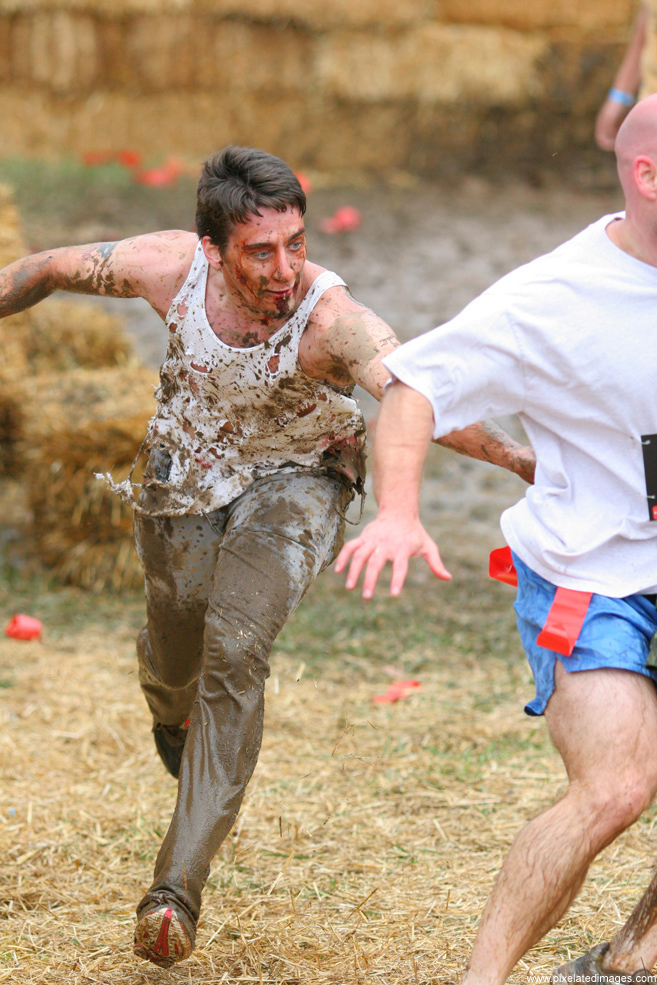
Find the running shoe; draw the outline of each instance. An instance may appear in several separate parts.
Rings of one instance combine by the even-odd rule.
[[[165,897],[160,897],[153,900],[139,916],[135,930],[133,950],[136,956],[162,967],[168,967],[189,957],[193,950],[195,939],[195,928],[191,918],[180,905]]]
[[[624,972],[611,969],[602,968],[602,959],[610,947],[606,942],[595,946],[584,955],[558,967],[552,975],[551,982],[555,985],[574,985],[578,983],[599,983],[599,985],[631,985],[631,983],[657,983],[657,978],[647,969],[641,969],[633,973]]]

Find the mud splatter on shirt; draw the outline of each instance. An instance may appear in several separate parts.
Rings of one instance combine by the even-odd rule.
[[[205,306],[208,264],[199,243],[188,277],[168,312],[169,343],[156,394],[158,408],[151,422],[145,446],[148,456],[139,511],[163,516],[207,512],[224,506],[243,492],[256,478],[280,472],[313,470],[339,474],[356,487],[364,477],[364,419],[351,394],[353,387],[337,388],[308,377],[299,366],[298,344],[313,309],[325,290],[345,282],[328,270],[317,276],[295,314],[265,342],[248,348],[234,348],[223,343],[209,326]],[[124,501],[135,507],[134,486],[129,480],[112,487]]]

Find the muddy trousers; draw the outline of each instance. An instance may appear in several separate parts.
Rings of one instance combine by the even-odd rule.
[[[208,515],[155,518],[135,514],[135,541],[145,574],[147,622],[137,641],[140,682],[155,723],[178,726],[191,718],[182,759],[175,812],[156,861],[153,885],[139,905],[138,913],[163,894],[176,897],[196,922],[211,859],[233,825],[258,756],[262,736],[265,680],[269,674],[269,654],[276,636],[320,570],[333,560],[342,542],[345,512],[352,492],[331,477],[293,473],[258,479],[231,504]]]

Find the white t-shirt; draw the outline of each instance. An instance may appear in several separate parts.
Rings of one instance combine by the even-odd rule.
[[[502,514],[501,528],[509,545],[529,567],[557,586],[615,596],[657,592],[657,522],[650,521],[641,436],[657,433],[657,269],[626,254],[611,242],[605,229],[617,216],[605,216],[551,253],[537,259],[501,279],[446,324],[403,345],[383,361],[393,375],[425,396],[433,406],[436,438],[488,417],[517,413],[537,454],[536,481],[521,501]]]

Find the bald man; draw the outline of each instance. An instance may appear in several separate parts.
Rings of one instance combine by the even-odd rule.
[[[537,454],[536,482],[523,499],[503,514],[501,526],[512,553],[518,580],[516,611],[521,639],[534,674],[536,693],[525,709],[529,715],[545,715],[549,732],[566,768],[568,786],[564,796],[520,831],[495,882],[462,981],[463,985],[502,985],[520,958],[555,925],[573,901],[595,856],[640,817],[657,793],[657,382],[657,95],[638,103],[624,122],[617,141],[619,175],[626,200],[626,212],[605,216],[550,254],[521,267],[491,287],[449,323],[402,346],[383,360],[393,377],[379,415],[373,454],[378,517],[338,555],[337,571],[349,566],[347,588],[354,588],[364,568],[363,597],[370,598],[384,564],[393,562],[391,594],[401,592],[410,556],[424,557],[437,578],[449,578],[435,543],[420,524],[417,506],[424,458],[430,440],[489,416],[518,413]],[[645,981],[657,958],[657,876],[626,926],[615,938],[553,972],[553,982]],[[565,635],[561,603],[570,608],[572,625]]]

